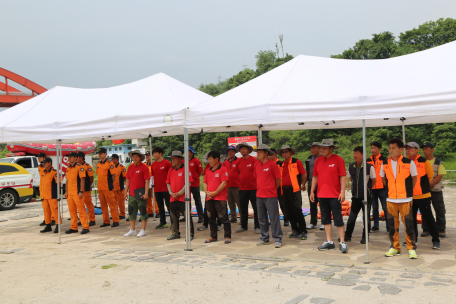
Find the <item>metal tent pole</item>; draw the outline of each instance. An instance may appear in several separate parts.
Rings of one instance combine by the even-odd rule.
[[[58,213],[58,219],[57,217],[56,221],[58,224],[58,244],[61,244],[61,225],[60,221],[61,217],[60,195],[60,184],[61,186],[60,179],[60,170],[59,172],[60,166],[60,148],[59,150],[60,145],[59,140],[56,140],[56,147],[57,167],[57,193]]]
[[[260,125],[258,131],[258,145],[261,145],[262,143],[262,132],[261,128],[264,126]]]
[[[364,224],[365,233],[366,247],[366,260],[365,264],[369,264],[369,250],[368,246],[369,242],[368,219],[368,207],[367,186],[367,174],[366,170],[367,166],[366,155],[367,151],[366,142],[366,138],[365,121],[363,118],[363,131],[362,129],[363,137],[363,166],[364,196],[363,202],[364,208],[364,215],[365,219]]]
[[[188,129],[184,127],[184,147],[185,177],[185,211],[186,233],[186,247],[185,251],[192,251],[191,247],[191,243],[190,228],[191,227],[190,222],[192,220],[191,215],[190,208],[191,210],[191,204],[189,196],[189,156]],[[178,221],[178,216],[177,219]]]
[[[153,221],[155,221],[155,209],[154,192],[154,188],[152,187],[150,187],[151,191],[151,195],[152,207],[154,218],[153,216]],[[150,154],[151,166],[152,164],[152,136],[153,135],[149,134],[149,142]],[[152,180],[152,175],[151,178]]]
[[[401,117],[400,119],[402,122],[402,133],[404,145],[406,144],[405,137],[405,127],[404,122],[406,119],[405,117]],[[406,151],[404,148],[403,154],[404,152],[404,156],[406,156]]]

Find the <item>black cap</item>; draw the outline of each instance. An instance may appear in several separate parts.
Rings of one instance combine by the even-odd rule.
[[[78,152],[77,155],[77,157],[80,157],[85,158],[85,154],[82,152]]]
[[[103,153],[107,153],[107,152],[106,148],[99,148],[97,154]]]
[[[146,151],[145,154],[146,156],[150,155],[150,151]]]
[[[41,153],[38,154],[38,157],[46,158],[46,154],[41,152]]]
[[[119,159],[119,156],[117,154],[113,154],[112,153],[111,158]]]
[[[77,153],[75,152],[71,152],[65,156],[69,157],[77,157]]]
[[[48,163],[48,162],[52,164],[52,159],[49,157],[45,158],[45,160],[41,163]]]
[[[434,148],[436,147],[431,143],[429,142],[425,142],[422,146],[421,144],[421,148],[427,147]]]

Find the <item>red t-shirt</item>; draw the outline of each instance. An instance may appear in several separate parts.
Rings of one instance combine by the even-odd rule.
[[[276,179],[281,178],[280,170],[276,163],[275,161],[269,160],[263,164],[260,160],[255,163],[255,176],[257,180],[257,189],[256,196],[263,198],[272,198],[277,197],[277,192]]]
[[[169,170],[166,181],[167,184],[170,184],[171,188],[171,191],[174,193],[181,191],[185,184],[185,168],[183,164],[177,169],[173,167]],[[171,195],[170,200],[171,202],[175,201],[179,201],[184,202],[185,200],[185,193],[176,200]],[[189,182],[191,183],[193,179],[191,174],[189,171]],[[190,186],[189,189],[189,197],[191,198]]]
[[[256,179],[254,175],[254,166],[257,161],[259,160],[251,156],[249,156],[246,160],[242,157],[237,159],[237,168],[235,174],[236,172],[239,174],[240,178],[240,190],[256,190],[257,186]]]
[[[204,177],[208,169],[212,167],[210,165],[208,162],[205,166],[203,173],[203,177]],[[224,165],[220,162],[219,163],[220,165]]]
[[[207,190],[211,192],[216,191],[220,185],[223,181],[229,181],[229,176],[228,171],[224,166],[220,165],[218,167],[214,172],[210,167],[206,172],[206,173],[204,177],[204,183],[207,184]],[[210,200],[214,200],[227,201],[227,187],[225,187],[221,192],[211,199],[207,199]]]
[[[239,158],[235,157],[235,158],[232,162],[228,159],[224,162],[223,166],[227,169],[229,177],[227,187],[239,187],[240,185],[240,178],[239,174],[236,169],[237,169],[237,166]]]
[[[135,195],[133,190],[144,188],[146,180],[150,180],[150,174],[148,166],[143,163],[140,163],[137,167],[133,162],[128,168],[128,170],[125,178],[129,180],[129,185],[130,189],[129,194],[133,196]]]
[[[191,183],[191,187],[200,187],[200,181],[199,177],[200,175],[203,171],[203,169],[201,161],[194,157],[191,157],[193,158],[189,160],[189,171],[192,175],[194,178],[193,177],[193,182]],[[182,163],[185,163],[185,161],[186,160],[182,159]]]
[[[292,186],[292,185],[289,173],[288,165],[289,163],[284,161],[283,163],[282,172],[282,186]],[[302,175],[306,174],[303,164],[300,160],[297,160],[297,166],[299,174]]]
[[[165,159],[164,158],[161,162],[155,161],[152,163],[150,173],[151,171],[151,174],[154,178],[154,191],[157,192],[168,192],[167,186],[166,183],[168,173],[172,166],[171,162]]]
[[[317,196],[320,198],[338,198],[341,192],[340,176],[346,176],[346,172],[344,160],[339,156],[334,154],[328,158],[323,157],[318,157],[315,162],[313,172],[313,176],[318,177],[317,183],[318,187]]]

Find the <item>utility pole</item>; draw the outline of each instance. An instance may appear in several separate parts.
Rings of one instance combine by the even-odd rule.
[[[278,59],[279,57],[279,52],[280,52],[278,47],[278,43],[276,42],[275,44],[276,48],[276,53]]]
[[[218,84],[220,84],[220,80],[223,79],[220,75],[216,78],[218,78]]]
[[[245,71],[247,68],[247,64],[246,66],[245,61],[243,65],[242,65]]]
[[[281,45],[283,58],[284,58],[283,43],[282,44],[283,40],[283,34],[280,34],[279,37]]]

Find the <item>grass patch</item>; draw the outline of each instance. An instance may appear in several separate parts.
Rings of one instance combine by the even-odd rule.
[[[108,269],[117,267],[117,265],[115,264],[108,264],[110,265],[105,265],[101,266],[101,269]]]

